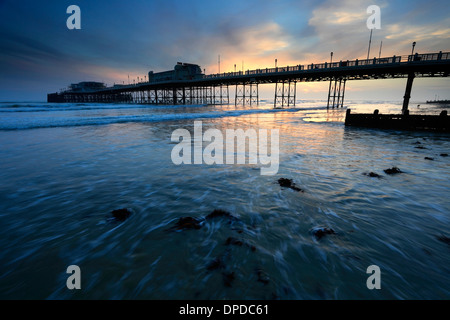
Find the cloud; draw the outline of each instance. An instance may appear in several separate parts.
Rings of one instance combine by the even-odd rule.
[[[0,76],[6,90],[19,87],[36,91],[41,90],[43,97],[48,90],[53,91],[70,83],[87,79],[105,81],[109,84],[127,81],[128,73],[131,78],[144,77],[149,70],[160,71],[171,69],[179,61],[199,64],[210,74],[218,71],[218,55],[221,55],[221,71],[240,70],[244,61],[244,69],[272,67],[276,58],[279,66],[316,63],[330,60],[330,51],[334,52],[333,61],[366,57],[370,32],[366,26],[368,6],[375,4],[381,7],[382,28],[373,32],[371,56],[378,56],[379,44],[383,41],[383,56],[387,56],[410,53],[412,40],[417,42],[416,50],[431,52],[450,49],[450,20],[447,9],[434,0],[429,0],[425,3],[417,0],[410,1],[406,7],[402,1],[347,0],[339,1],[329,0],[279,1],[250,0],[246,1],[231,0],[224,2],[193,0],[188,2],[175,0],[133,1],[131,5],[121,1],[102,2],[79,0],[82,13],[82,31],[69,31],[65,26],[67,2],[0,1]]]
[[[212,61],[210,57],[204,57],[204,61],[211,61],[207,66],[215,71],[217,66],[215,57],[220,53],[223,60],[223,71],[234,71],[234,64],[237,64],[237,70],[242,70],[242,60],[246,61],[244,68],[246,69],[272,65],[275,57],[281,58],[289,48],[290,42],[290,38],[289,33],[278,24],[272,21],[264,22],[251,26],[238,29],[225,29],[227,34],[222,37],[220,33],[216,36],[209,39],[208,43],[215,49],[217,53]],[[210,50],[204,52],[211,55]]]
[[[350,59],[361,58],[366,50],[368,42],[369,32],[366,23],[369,16],[366,11],[368,6],[373,4],[373,1],[368,0],[366,1],[341,1],[343,2],[328,1],[317,7],[312,12],[312,16],[307,23],[314,31],[316,41],[308,47],[304,49],[309,52],[316,53],[319,59],[324,59],[329,60],[329,56],[331,51],[335,52],[335,57],[339,59]]]
[[[263,23],[247,29],[239,30],[239,48],[244,51],[247,55],[261,56],[265,56],[274,52],[280,51],[289,46],[287,33],[279,25],[274,22],[269,22],[267,23]]]
[[[439,25],[419,25],[404,23],[395,23],[397,24],[387,25],[385,39],[396,40],[401,42],[406,41],[409,45],[410,39],[414,39],[416,41],[427,41],[431,39],[438,40],[450,40],[450,28],[444,28]],[[450,19],[446,19],[442,25],[450,26]],[[446,45],[450,44],[448,41]]]
[[[396,2],[383,2],[375,3],[371,0],[351,1],[347,0],[341,2],[327,1],[313,10],[312,15],[308,22],[314,33],[315,42],[304,48],[305,51],[316,54],[319,59],[329,59],[329,52],[333,51],[336,59],[345,59],[366,58],[370,31],[366,26],[366,22],[370,15],[365,11],[369,5],[376,4],[381,8],[381,29],[373,29],[371,56],[378,56],[378,48],[383,40],[383,56],[399,55],[409,53],[413,40],[425,51],[430,52],[449,49],[450,39],[449,18],[445,16],[435,15],[430,16],[430,12],[412,3],[408,7]]]

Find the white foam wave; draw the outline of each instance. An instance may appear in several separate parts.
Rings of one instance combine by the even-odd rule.
[[[274,113],[277,112],[297,112],[306,109],[290,108],[284,109],[252,109],[242,110],[220,111],[213,111],[201,113],[181,113],[159,114],[129,115],[86,117],[81,118],[76,116],[70,117],[22,117],[16,121],[7,121],[0,123],[0,130],[18,130],[40,128],[65,127],[78,126],[87,126],[104,125],[120,123],[137,123],[154,122],[173,121],[191,119],[204,119],[213,118],[236,117],[248,114]]]
[[[185,108],[187,107],[192,108],[205,107],[206,105],[198,104],[200,105],[153,105],[131,104],[88,104],[90,105],[84,104],[37,104],[12,104],[10,103],[6,104],[2,103],[0,106],[0,113],[31,112],[46,112],[65,111],[108,110],[137,109],[144,109],[155,110],[162,109]]]

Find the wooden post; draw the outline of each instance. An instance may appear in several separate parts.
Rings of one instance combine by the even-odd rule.
[[[330,76],[329,90],[328,94],[327,109],[329,108],[330,99],[331,95],[331,87],[332,83],[332,79]]]
[[[406,88],[404,98],[402,110],[403,115],[408,113],[408,108],[410,97],[413,81],[415,76],[414,73],[410,73],[408,76]]]
[[[346,79],[344,79],[343,82],[342,96],[341,101],[341,108],[343,107],[344,99],[345,91]]]

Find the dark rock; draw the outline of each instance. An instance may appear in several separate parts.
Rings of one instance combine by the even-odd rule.
[[[372,172],[368,173],[364,173],[362,174],[370,177],[381,178],[381,176],[376,173]]]
[[[373,172],[370,172],[369,175],[371,177],[377,177],[377,178],[381,177],[381,176]]]
[[[278,182],[281,187],[291,188],[292,189],[299,192],[303,192],[305,191],[300,188],[298,188],[295,184],[292,179],[283,178],[279,178],[281,179],[278,179]]]
[[[417,146],[414,148],[421,149],[428,149],[426,147],[422,146]]]
[[[280,186],[285,187],[290,187],[292,184],[292,180],[290,179],[285,178],[282,178],[278,179],[278,182]]]
[[[387,174],[393,175],[392,174],[402,173],[402,172],[399,168],[395,167],[392,167],[394,168],[390,168],[383,171]]]
[[[230,245],[230,244],[234,245],[241,246],[244,244],[242,241],[232,237],[228,237],[226,241],[226,245]]]
[[[294,184],[293,186],[289,187],[293,190],[299,192],[304,192],[304,190],[295,186]]]
[[[258,269],[256,270],[257,276],[258,276],[257,281],[263,283],[265,285],[266,285],[270,282],[270,278],[262,269]]]
[[[282,178],[278,179],[278,182],[280,186],[284,187],[288,187],[288,188],[292,186],[293,185],[293,181],[294,180],[285,178]]]
[[[235,276],[234,272],[224,272],[222,273],[223,277],[224,285],[227,287],[231,287],[233,282],[235,278]]]
[[[443,235],[439,236],[438,235],[437,239],[442,242],[448,244],[446,245],[450,245],[450,238]]]
[[[428,157],[423,158],[426,160],[434,160],[434,158]]]
[[[112,215],[116,221],[125,221],[132,213],[132,211],[126,208],[122,208],[122,209],[113,210],[111,213]]]
[[[213,260],[208,264],[207,269],[208,270],[210,271],[224,268],[225,266],[224,262],[221,257],[218,257]]]
[[[446,157],[449,155],[446,153],[441,153],[440,156],[442,157]]]
[[[227,211],[219,209],[216,209],[211,212],[211,213],[206,216],[206,219],[209,219],[219,217],[225,217],[229,218],[236,219],[232,214]]]
[[[316,237],[317,240],[319,240],[326,235],[336,234],[336,233],[333,229],[324,227],[320,227],[312,230],[312,234]]]
[[[253,251],[256,251],[256,247],[255,246],[241,240],[237,239],[233,237],[228,237],[225,244],[227,245],[231,245],[242,246],[244,245],[250,248],[252,252]]]
[[[422,143],[419,141],[417,141],[412,144],[415,144],[420,145]]]
[[[181,217],[172,229],[178,230],[191,229],[200,229],[201,227],[201,221],[191,217]]]

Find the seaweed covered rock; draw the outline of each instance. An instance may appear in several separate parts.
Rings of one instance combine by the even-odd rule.
[[[236,219],[232,214],[227,211],[220,209],[216,209],[211,212],[211,213],[206,216],[206,219],[210,219],[218,217],[224,217],[229,218]]]
[[[384,171],[385,173],[391,175],[401,173],[403,172],[397,167],[393,167],[385,170]]]
[[[123,222],[124,221],[131,216],[132,212],[130,209],[126,208],[122,208],[122,209],[113,210],[111,213],[111,214],[116,221],[118,221]]]
[[[177,230],[196,229],[200,229],[202,225],[201,224],[201,220],[196,219],[191,217],[181,217],[177,222],[171,229],[173,230]]]
[[[299,192],[303,192],[305,191],[300,188],[298,188],[295,184],[292,179],[283,178],[279,178],[281,179],[278,179],[278,182],[281,187],[289,188]]]
[[[311,232],[317,240],[319,240],[323,238],[324,236],[329,235],[336,234],[336,233],[333,229],[325,227],[319,227],[312,229]]]
[[[220,257],[218,257],[214,259],[207,265],[207,270],[212,271],[212,270],[223,269],[225,266],[225,264],[222,258]]]
[[[222,273],[224,285],[227,287],[231,287],[232,285],[232,283],[235,279],[235,273],[233,272],[224,272]]]
[[[225,244],[228,245],[233,244],[231,245],[242,246],[244,244],[243,241],[237,239],[232,237],[228,237]]]
[[[446,245],[450,245],[450,238],[446,236],[442,235],[440,236],[438,236],[437,239],[438,240],[442,242],[448,244]]]
[[[370,177],[378,178],[382,178],[381,177],[379,174],[372,172],[368,173],[364,173],[362,174]]]
[[[232,237],[228,237],[225,243],[227,245],[244,246],[244,245],[251,249],[251,251],[256,251],[256,247],[253,245],[249,243],[243,241],[239,239]]]
[[[270,278],[266,272],[259,268],[257,268],[256,271],[257,277],[257,281],[263,283],[265,285],[266,285],[270,282]]]

